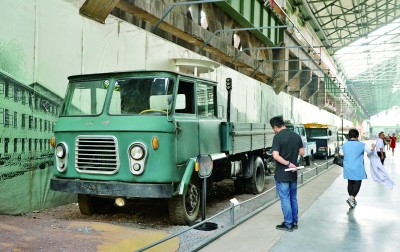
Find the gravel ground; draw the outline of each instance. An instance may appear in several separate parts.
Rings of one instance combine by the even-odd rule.
[[[44,210],[39,212],[29,213],[17,216],[0,215],[0,251],[132,251],[147,245],[162,238],[182,231],[188,228],[187,226],[176,226],[169,222],[168,213],[166,202],[157,202],[145,201],[141,202],[128,202],[127,206],[116,210],[112,215],[97,215],[87,216],[80,214],[78,204],[72,204]],[[266,176],[265,193],[256,196],[251,194],[234,195],[233,181],[227,180],[214,184],[214,188],[207,200],[207,218],[212,216],[230,207],[230,199],[235,198],[241,203],[240,208],[234,211],[235,222],[249,215],[267,203],[275,199],[274,181],[272,176]],[[156,247],[151,251],[189,251],[211,237],[223,232],[231,226],[231,220],[230,211],[228,210],[209,221],[218,225],[218,229],[211,231],[191,230],[179,236],[179,240],[173,239]],[[304,175],[304,181],[317,174],[314,169]],[[147,235],[153,231],[150,241],[139,240],[142,234]],[[325,160],[318,160],[317,163],[321,163]],[[118,244],[117,248],[112,246]]]

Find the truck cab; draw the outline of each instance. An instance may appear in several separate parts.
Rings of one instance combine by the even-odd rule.
[[[59,119],[55,128],[56,150],[54,176],[51,181],[51,190],[77,193],[81,212],[85,214],[101,212],[105,204],[112,204],[111,198],[169,198],[184,191],[185,197],[174,197],[170,204],[170,209],[177,222],[191,222],[197,215],[199,205],[197,180],[195,176],[191,179],[193,170],[187,168],[200,153],[220,153],[220,135],[219,131],[221,120],[217,119],[216,82],[164,71],[139,71],[75,76],[69,77],[69,85]],[[186,204],[189,197],[194,200]],[[182,183],[183,176],[189,177]],[[206,141],[207,137],[214,141]]]

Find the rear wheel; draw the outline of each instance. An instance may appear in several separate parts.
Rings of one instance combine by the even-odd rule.
[[[170,220],[175,224],[180,225],[192,225],[197,219],[199,213],[200,199],[201,192],[200,194],[199,184],[193,180],[191,180],[188,186],[187,191],[185,195],[178,195],[169,200],[168,204]]]
[[[261,158],[257,156],[254,160],[253,168],[253,173],[251,177],[246,180],[246,190],[248,193],[257,194],[263,192],[265,184],[265,174],[264,165]]]
[[[234,184],[235,194],[241,194],[245,193],[245,180],[242,178],[237,178],[234,180]]]
[[[307,166],[309,166],[311,164],[310,161],[310,156],[308,156],[304,158],[306,165]]]

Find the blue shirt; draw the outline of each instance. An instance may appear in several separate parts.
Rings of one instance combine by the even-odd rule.
[[[344,144],[343,144],[342,148],[344,156],[343,167],[343,175],[344,179],[353,180],[360,180],[367,179],[364,163],[364,159],[365,143],[360,142],[355,140],[350,140]]]

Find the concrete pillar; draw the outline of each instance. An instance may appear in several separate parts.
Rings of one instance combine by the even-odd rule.
[[[273,63],[274,75],[274,76],[271,87],[272,86],[276,94],[280,93],[286,87],[288,80],[288,75],[289,63],[286,59],[290,58],[289,57],[289,50],[287,49],[275,49],[277,50],[273,50],[273,60],[279,60]]]

